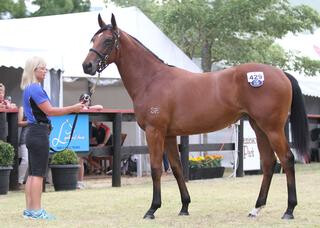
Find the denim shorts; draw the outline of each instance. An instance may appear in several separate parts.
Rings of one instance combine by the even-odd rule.
[[[49,130],[47,126],[38,124],[28,124],[28,129],[26,137],[26,145],[28,150],[29,166],[29,174],[30,176],[34,176],[45,177],[46,175],[48,165],[49,153]]]

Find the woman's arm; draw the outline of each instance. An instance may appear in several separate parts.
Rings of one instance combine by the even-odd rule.
[[[23,127],[27,126],[28,122],[27,124],[27,121],[23,120],[24,118],[24,111],[22,105],[19,109],[18,114],[18,125],[19,127]]]
[[[51,116],[58,116],[67,114],[72,113],[76,113],[80,112],[80,110],[84,108],[84,104],[80,103],[75,104],[71,106],[61,107],[62,108],[52,106],[49,101],[46,101],[38,105],[38,106],[46,115]]]
[[[105,136],[103,142],[97,146],[100,147],[105,146],[109,139],[111,135],[111,131],[109,127],[105,125],[100,126],[103,128],[104,128],[105,132]]]

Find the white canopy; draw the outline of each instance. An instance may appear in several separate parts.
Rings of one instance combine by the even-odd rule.
[[[15,67],[23,67],[27,58],[34,55],[38,55],[42,56],[46,59],[49,68],[62,69],[64,77],[88,77],[83,73],[82,64],[91,46],[90,41],[93,35],[99,28],[97,18],[99,12],[86,12],[84,13],[68,14],[60,15],[19,19],[0,20],[0,66]],[[126,8],[109,8],[101,12],[102,17],[106,23],[110,23],[111,11],[115,15],[118,27],[136,38],[148,48],[167,63],[193,72],[201,72],[200,68],[198,67],[165,35],[136,7],[130,7]],[[103,72],[102,77],[115,78],[120,78],[117,68],[113,63]]]

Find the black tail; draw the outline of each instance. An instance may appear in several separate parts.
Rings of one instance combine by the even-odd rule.
[[[291,83],[292,87],[292,101],[290,118],[293,146],[297,151],[298,154],[303,156],[305,159],[309,157],[308,153],[309,151],[309,136],[308,121],[302,93],[297,80],[293,76],[286,72],[284,72],[287,76]]]

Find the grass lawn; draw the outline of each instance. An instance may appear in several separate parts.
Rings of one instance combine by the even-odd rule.
[[[296,176],[298,203],[294,213],[295,219],[288,221],[280,219],[287,206],[287,198],[286,179],[284,174],[275,174],[272,181],[266,206],[256,219],[248,218],[248,214],[254,206],[259,192],[262,175],[246,176],[242,178],[231,178],[227,177],[215,179],[191,181],[187,183],[192,202],[189,207],[190,216],[178,216],[181,207],[179,191],[176,183],[172,175],[162,176],[162,206],[155,214],[156,220],[147,220],[141,219],[151,204],[152,194],[152,184],[151,177],[135,178],[122,178],[122,187],[118,188],[111,187],[111,178],[86,181],[88,188],[83,190],[60,192],[55,192],[52,187],[48,187],[42,197],[43,207],[58,218],[53,221],[43,221],[27,220],[22,217],[22,212],[25,208],[24,191],[11,191],[6,195],[0,195],[0,228],[15,227],[109,227],[260,227],[320,227],[320,163],[313,163],[308,165],[296,164]]]

